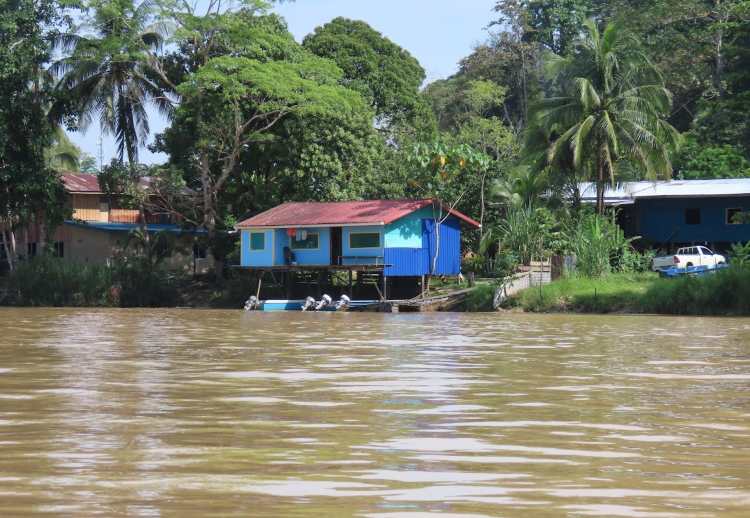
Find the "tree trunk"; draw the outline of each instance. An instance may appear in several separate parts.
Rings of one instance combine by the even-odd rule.
[[[431,270],[431,275],[435,275],[437,268],[437,262],[439,257],[440,247],[440,219],[435,219],[435,252],[432,263]]]
[[[47,230],[46,225],[42,217],[37,214],[36,222],[38,234],[38,255],[45,255],[47,247]]]
[[[4,229],[0,233],[2,237],[2,244],[5,252],[6,258],[10,273],[14,271],[14,264],[13,255],[10,247],[8,238]]]
[[[721,13],[722,5],[721,0],[715,0],[714,4],[720,23],[714,38],[715,50],[713,82],[719,97],[724,97],[725,93],[723,85],[723,79],[725,64],[723,54],[724,32],[724,24],[729,20],[729,8],[726,13]]]
[[[481,199],[480,216],[480,225],[483,229],[485,210],[485,185],[486,177],[487,173],[485,171],[482,176],[481,183],[481,191],[480,195]]]
[[[604,162],[601,157],[597,162],[597,198],[596,209],[598,214],[603,215],[605,211],[605,207],[604,194],[606,185],[605,184],[605,171]]]

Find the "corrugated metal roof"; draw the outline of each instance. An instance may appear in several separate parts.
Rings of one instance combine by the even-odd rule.
[[[73,193],[102,193],[96,174],[83,174],[65,173],[60,175],[66,191]]]
[[[750,196],[750,179],[744,178],[740,179],[688,180],[625,182],[613,186],[608,186],[605,192],[605,200],[607,204],[620,204],[646,198],[677,198]],[[589,182],[579,184],[582,201],[596,201],[596,184]]]
[[[357,225],[386,225],[422,208],[432,205],[434,201],[428,199],[424,200],[380,200],[337,202],[290,202],[282,204],[239,223],[236,228],[291,227],[318,226]],[[468,224],[480,228],[479,223],[458,211],[450,210],[451,214]]]

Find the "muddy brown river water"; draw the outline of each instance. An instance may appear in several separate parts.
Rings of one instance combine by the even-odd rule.
[[[750,517],[750,320],[611,316],[604,317],[453,314],[421,315],[246,313],[233,311],[0,309],[0,516],[216,516],[420,518],[519,516]]]

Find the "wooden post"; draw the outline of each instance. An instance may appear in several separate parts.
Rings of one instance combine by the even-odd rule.
[[[325,278],[326,276],[325,271],[320,271],[318,272],[317,293],[317,299],[321,298],[323,294],[323,285],[325,282]]]
[[[265,272],[261,271],[258,280],[258,284],[257,286],[256,297],[259,301],[260,299],[260,295],[262,283],[263,273]]]
[[[424,273],[421,277],[421,283],[420,287],[421,291],[421,298],[424,299],[425,299],[425,276]]]
[[[383,297],[386,302],[388,300],[387,293],[387,275],[386,277],[384,273],[383,278]]]
[[[353,298],[353,271],[350,269],[348,272],[348,293],[351,298]]]

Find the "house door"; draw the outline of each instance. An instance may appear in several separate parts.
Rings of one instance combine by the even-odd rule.
[[[331,241],[330,239],[331,246],[331,265],[337,265],[341,264],[342,248],[342,227],[331,227]]]

